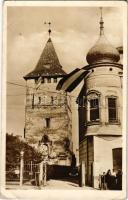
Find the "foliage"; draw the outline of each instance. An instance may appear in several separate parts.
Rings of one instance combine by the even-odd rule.
[[[29,144],[22,140],[17,136],[15,136],[11,134],[11,135],[7,133],[6,136],[6,163],[13,164],[19,163],[20,161],[20,152],[23,151],[24,151],[24,162],[29,161],[35,161],[33,162],[37,163],[41,161],[41,153],[37,151],[34,147],[30,146]]]

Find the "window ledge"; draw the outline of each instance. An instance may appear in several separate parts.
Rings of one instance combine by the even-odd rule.
[[[91,121],[87,122],[88,123],[84,126],[88,125],[86,126],[96,125],[100,125],[102,123],[99,121]]]
[[[121,123],[117,121],[113,122],[105,122],[105,125],[121,125]]]

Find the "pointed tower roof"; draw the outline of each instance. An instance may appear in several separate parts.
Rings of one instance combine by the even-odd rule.
[[[116,48],[109,43],[104,34],[104,22],[102,16],[102,9],[101,7],[101,11],[100,26],[100,36],[97,42],[96,43],[89,51],[86,58],[88,63],[91,64],[107,61],[108,62],[118,62],[120,60],[120,56],[119,53]]]
[[[61,64],[60,63],[54,47],[52,41],[50,37],[49,38],[42,53],[36,66],[34,70],[25,76],[24,75],[24,79],[32,79],[37,78],[41,76],[42,77],[61,77],[65,75],[66,75],[66,73],[62,68]]]

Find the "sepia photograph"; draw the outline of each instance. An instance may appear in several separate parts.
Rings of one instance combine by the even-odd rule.
[[[127,56],[126,23],[127,4],[124,2],[102,2],[96,1],[88,2],[73,2],[69,1],[65,2],[34,2],[25,1],[15,2],[7,1],[4,6],[4,17],[3,52],[4,62],[2,75],[4,83],[2,87],[3,92],[2,101],[4,115],[3,119],[2,138],[3,172],[3,182],[4,191],[14,195],[18,198],[25,199],[29,197],[24,194],[30,195],[33,194],[33,199],[38,199],[40,192],[45,192],[45,195],[52,199],[52,192],[58,191],[58,195],[60,198],[64,191],[70,191],[70,198],[76,199],[72,194],[83,194],[85,199],[92,199],[89,195],[99,195],[99,199],[111,199],[112,197],[116,199],[122,199],[126,198],[126,158],[126,120],[126,96]],[[83,196],[77,196],[77,199],[83,199]]]

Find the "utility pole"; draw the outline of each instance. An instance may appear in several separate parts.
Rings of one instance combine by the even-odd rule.
[[[20,186],[24,185],[23,184],[23,172],[24,162],[23,158],[24,152],[22,150],[20,153]]]

